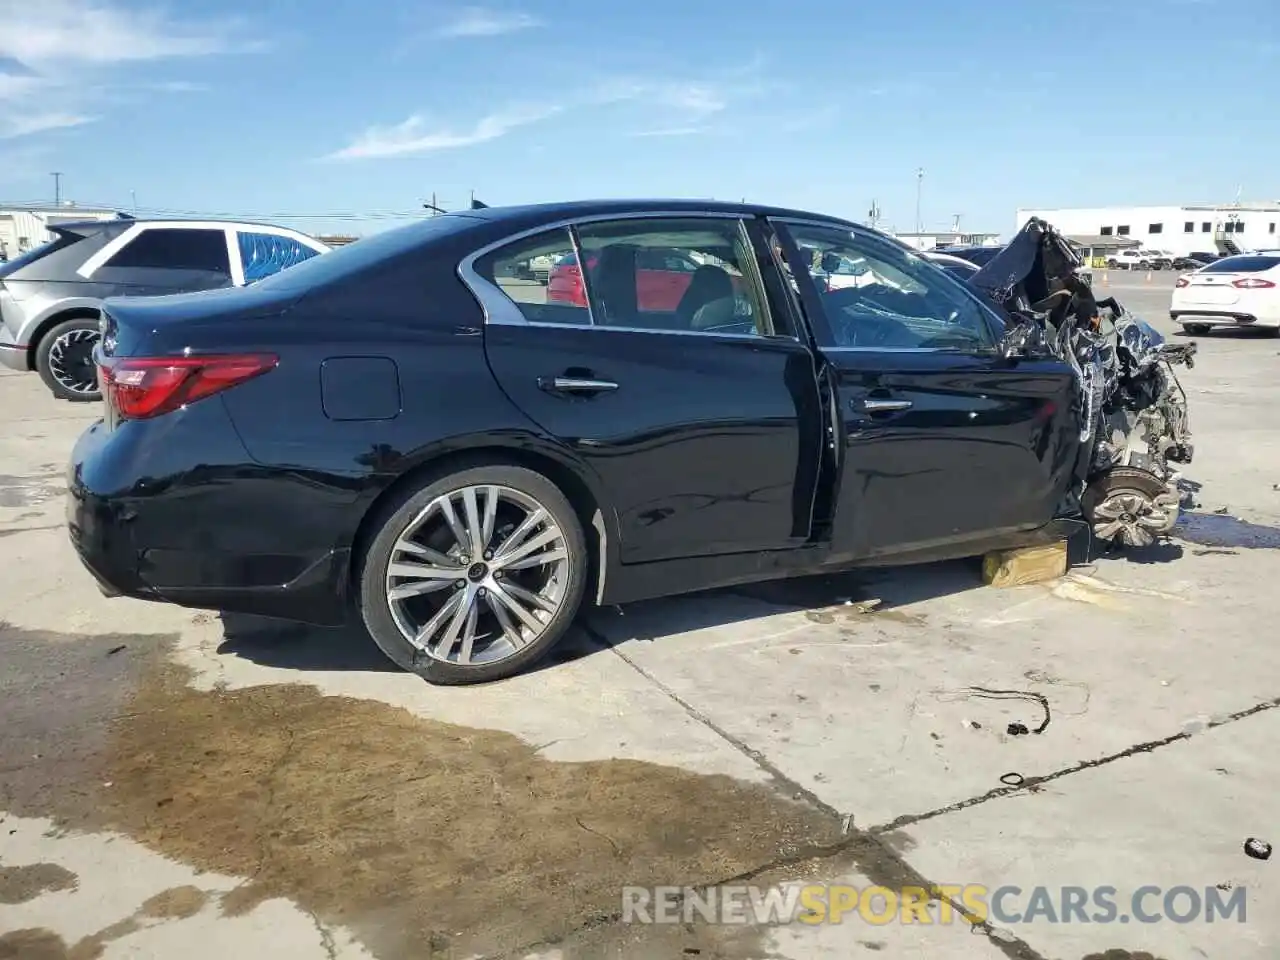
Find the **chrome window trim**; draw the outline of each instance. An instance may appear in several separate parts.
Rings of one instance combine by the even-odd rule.
[[[890,347],[868,346],[842,346],[838,347],[818,347],[822,353],[865,353],[869,352],[882,353],[944,353],[968,356],[974,356],[975,354],[962,350],[936,347]]]
[[[630,333],[704,337],[753,341],[789,341],[800,343],[799,338],[791,334],[765,333],[740,334],[711,331],[673,330],[620,326],[597,326],[588,298],[588,324],[567,324],[531,321],[523,315],[512,299],[495,284],[482,277],[475,267],[478,260],[502,248],[540,234],[560,230],[566,231],[575,254],[581,259],[577,230],[580,225],[628,220],[669,219],[697,219],[733,221],[746,244],[748,252],[752,250],[746,230],[746,221],[755,217],[750,212],[732,213],[720,211],[690,210],[655,210],[589,214],[554,221],[508,235],[466,255],[459,263],[455,273],[480,304],[485,324]],[[766,296],[764,310],[769,310]]]

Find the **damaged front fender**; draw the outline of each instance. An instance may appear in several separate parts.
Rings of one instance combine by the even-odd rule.
[[[1077,374],[1081,449],[1071,490],[1062,512],[1084,515],[1098,540],[1143,547],[1172,532],[1183,504],[1182,477],[1175,465],[1190,464],[1194,453],[1185,393],[1174,370],[1177,365],[1194,366],[1196,344],[1169,344],[1156,329],[1112,299],[1098,300],[1079,272],[1084,263],[1072,245],[1046,222],[1032,217],[1013,240],[971,278],[970,283],[1001,306],[1009,319],[1005,351],[1048,353],[1068,363]]]

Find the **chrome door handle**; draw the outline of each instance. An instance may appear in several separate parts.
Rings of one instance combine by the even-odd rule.
[[[540,384],[543,388],[558,392],[577,392],[596,393],[611,392],[618,389],[619,385],[615,382],[601,379],[568,377],[558,376],[553,378],[541,378]]]
[[[913,405],[911,401],[907,400],[881,399],[868,398],[863,401],[863,409],[869,413],[878,413],[900,411],[910,409]]]

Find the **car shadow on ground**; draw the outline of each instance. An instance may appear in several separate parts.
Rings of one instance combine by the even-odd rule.
[[[634,641],[659,641],[668,636],[749,622],[782,612],[807,612],[818,618],[825,609],[857,604],[871,604],[878,615],[910,616],[898,608],[983,587],[980,557],[962,560],[902,567],[868,568],[750,584],[615,607],[587,610],[566,637],[533,671],[548,669]],[[360,622],[337,628],[324,628],[223,611],[220,616],[225,634],[217,653],[239,657],[265,667],[298,671],[396,673],[401,671],[382,654]],[[1171,541],[1144,548],[1098,549],[1083,536],[1069,540],[1069,557],[1072,568],[1117,562],[1146,564],[1170,562],[1183,556],[1183,545]]]
[[[404,672],[380,651],[361,622],[353,622],[343,627],[327,628],[251,615],[223,611],[218,614],[223,627],[224,638],[216,650],[219,655],[234,656],[265,667],[301,671],[383,673],[392,674]],[[544,669],[597,652],[600,646],[580,630],[571,632],[552,654],[532,670]]]
[[[390,673],[399,672],[399,668],[386,658],[373,642],[362,624],[354,623],[339,628],[325,628],[239,613],[223,612],[219,614],[225,637],[216,650],[221,655],[232,655],[266,667],[306,671]]]

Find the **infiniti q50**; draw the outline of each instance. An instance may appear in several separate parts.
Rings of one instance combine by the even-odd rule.
[[[891,237],[838,218],[762,206],[686,201],[606,201],[485,209],[440,216],[360,241],[241,289],[106,302],[96,359],[106,401],[104,418],[81,435],[69,464],[68,531],[80,557],[107,593],[333,625],[357,616],[389,659],[437,684],[491,680],[525,669],[549,651],[586,604],[611,604],[853,565],[883,565],[972,555],[1061,536],[1057,512],[1080,452],[1076,382],[1068,364],[1007,348],[1004,314],[945,271]],[[637,275],[656,250],[694,265],[677,298],[639,297]],[[548,298],[546,283],[517,268],[535,259],[586,264],[582,297]],[[858,284],[824,282],[844,263],[858,263]]]

